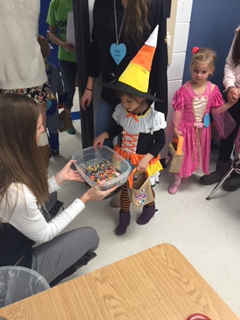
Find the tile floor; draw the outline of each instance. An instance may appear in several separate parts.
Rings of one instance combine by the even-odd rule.
[[[125,235],[119,237],[115,235],[114,231],[118,221],[118,209],[109,207],[109,198],[99,202],[87,203],[85,210],[68,226],[67,230],[88,225],[93,226],[97,231],[100,237],[100,244],[97,250],[97,257],[86,266],[81,268],[73,277],[88,273],[116,261],[160,243],[170,243],[176,246],[195,268],[206,280],[235,313],[240,317],[240,224],[239,191],[231,192],[218,191],[210,201],[206,201],[206,198],[212,190],[213,186],[203,186],[198,183],[198,176],[192,176],[186,184],[182,185],[180,191],[174,196],[168,194],[167,187],[174,177],[163,169],[160,179],[160,183],[155,187],[156,197],[156,205],[159,210],[151,221],[145,226],[137,225],[135,221],[140,212],[132,211],[131,223]],[[60,157],[56,159],[50,159],[49,171],[51,175],[60,168],[71,158],[72,154],[81,148],[81,136],[80,121],[76,120],[74,124],[78,133],[72,136],[65,133],[60,133]],[[86,190],[87,185],[75,182],[69,182],[64,184],[58,193],[58,197],[66,206]],[[214,168],[217,156],[217,150],[213,150],[211,160],[211,168]],[[74,107],[78,109],[78,104]]]

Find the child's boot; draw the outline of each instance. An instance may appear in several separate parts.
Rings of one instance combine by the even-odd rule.
[[[143,211],[141,215],[138,217],[137,222],[140,226],[141,225],[147,224],[154,215],[156,211],[159,211],[155,208],[155,204],[154,202],[152,206],[145,205],[143,208]]]
[[[182,181],[181,177],[180,177],[176,175],[175,174],[175,179],[174,183],[169,186],[168,189],[168,193],[172,195],[176,194],[178,190],[180,183],[181,185],[181,179]]]
[[[130,212],[128,211],[129,212],[124,212],[120,210],[119,213],[119,223],[116,229],[116,233],[117,235],[121,235],[125,233],[130,223]]]

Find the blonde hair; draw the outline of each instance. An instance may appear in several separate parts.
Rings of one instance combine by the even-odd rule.
[[[206,48],[200,48],[192,54],[192,56],[190,64],[190,70],[192,69],[195,64],[199,62],[202,63],[208,63],[209,68],[210,68],[214,69],[216,57],[216,55],[214,51],[210,49]]]
[[[7,192],[10,184],[16,182],[24,184],[29,188],[36,197],[38,205],[43,203],[49,198],[46,167],[39,151],[36,140],[37,123],[40,113],[39,107],[34,100],[23,95],[14,93],[8,93],[0,95],[0,177],[0,203],[5,195],[7,200]],[[8,205],[8,200],[5,204]]]

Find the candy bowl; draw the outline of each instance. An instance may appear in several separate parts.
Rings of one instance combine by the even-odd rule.
[[[129,163],[123,158],[113,150],[108,147],[104,146],[101,148],[94,149],[93,147],[85,148],[73,154],[72,159],[76,161],[75,165],[80,174],[87,184],[92,186],[99,182],[104,182],[102,189],[106,190],[115,186],[120,186],[126,182],[129,175],[131,171],[131,167]]]

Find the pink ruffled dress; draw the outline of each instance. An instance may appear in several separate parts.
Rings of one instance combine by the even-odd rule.
[[[201,96],[194,93],[188,80],[178,91],[175,92],[172,102],[172,105],[175,111],[180,111],[180,119],[177,127],[179,131],[183,133],[184,142],[183,143],[183,150],[184,154],[183,163],[180,172],[177,174],[181,177],[188,177],[192,175],[194,171],[199,170],[205,174],[209,174],[210,145],[211,137],[211,127],[209,119],[210,112],[212,108],[217,108],[225,103],[220,92],[216,84],[211,92],[211,82],[208,80],[205,91]],[[208,121],[209,125],[205,126]]]

